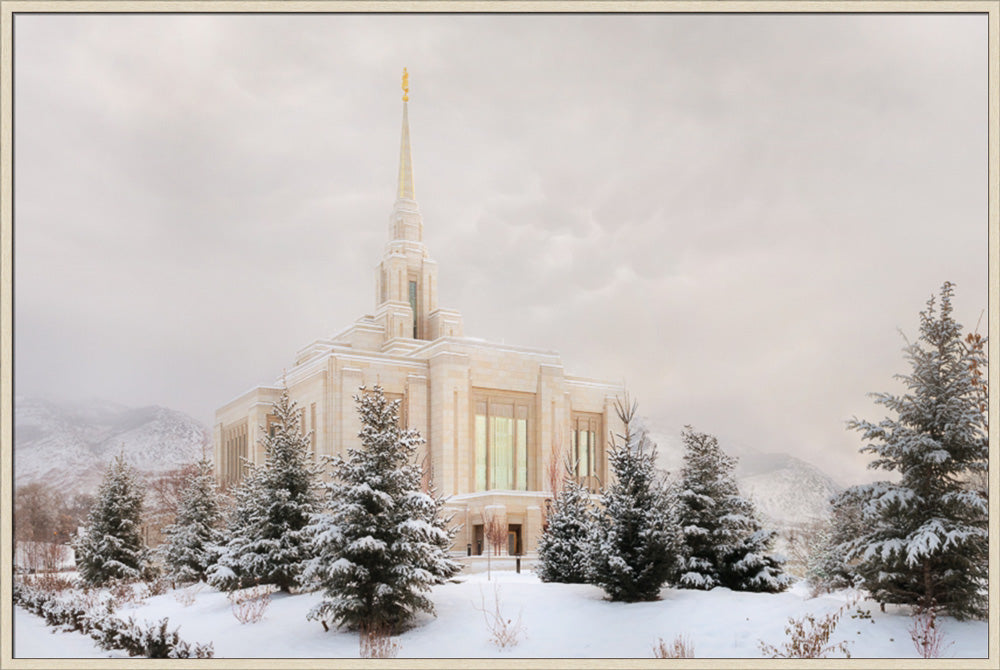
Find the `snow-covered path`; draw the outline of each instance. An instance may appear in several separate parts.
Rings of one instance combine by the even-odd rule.
[[[760,658],[759,640],[779,646],[785,638],[784,628],[789,616],[798,617],[808,613],[821,616],[840,607],[849,595],[843,592],[810,600],[803,584],[781,594],[736,593],[722,588],[707,592],[663,589],[661,601],[629,604],[606,602],[600,589],[587,585],[543,584],[532,574],[499,572],[488,582],[485,574],[462,575],[462,582],[437,586],[432,595],[439,617],[421,616],[413,629],[396,638],[400,658],[555,657],[650,658],[658,637],[668,642],[682,633],[692,640],[696,657]],[[242,625],[233,617],[226,595],[205,586],[191,605],[184,606],[173,592],[148,599],[145,604],[119,610],[119,616],[154,621],[169,616],[171,629],[180,627],[180,636],[189,643],[213,642],[216,657],[358,657],[358,635],[339,631],[324,632],[320,624],[305,619],[306,611],[322,598],[320,594],[287,595],[275,594],[262,622]],[[871,613],[871,620],[844,615],[831,642],[850,640],[852,657],[914,657],[916,653],[907,630],[912,621],[904,610],[890,607],[883,615],[875,603],[867,602],[859,606]],[[81,634],[46,633],[40,618],[16,608],[15,651],[16,656],[107,657]],[[525,634],[518,645],[503,652],[492,645],[480,606],[484,597],[488,609],[492,607],[494,586],[498,584],[504,613],[515,621],[520,614]],[[987,652],[987,623],[942,620],[947,639],[955,643],[945,650],[943,657],[985,657]]]

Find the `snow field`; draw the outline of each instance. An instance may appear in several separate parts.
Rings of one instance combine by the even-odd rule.
[[[606,601],[602,590],[590,585],[546,584],[529,573],[494,572],[489,582],[485,573],[460,576],[461,582],[439,585],[430,592],[439,616],[418,614],[412,629],[395,638],[401,658],[651,658],[658,637],[670,643],[676,635],[686,634],[693,643],[696,658],[760,658],[759,639],[779,647],[786,638],[784,631],[788,616],[797,618],[810,613],[818,618],[837,609],[855,594],[844,591],[811,599],[803,582],[779,594],[735,592],[720,587],[708,592],[665,588],[660,601],[628,604]],[[261,623],[241,625],[233,615],[226,593],[204,586],[189,606],[182,605],[176,590],[118,610],[119,617],[155,621],[168,616],[171,630],[180,626],[180,637],[191,644],[213,642],[216,658],[281,657],[358,658],[358,634],[333,630],[325,632],[319,623],[305,620],[306,613],[323,598],[321,592],[296,595],[275,593]],[[856,607],[842,616],[830,644],[849,639],[852,658],[913,658],[917,655],[907,630],[911,624],[908,609],[889,606],[882,614],[876,602],[864,601],[858,606],[870,611],[873,621],[850,618]],[[79,633],[54,633],[38,618],[17,607],[15,617],[15,656],[20,657],[108,657]],[[940,621],[950,645],[944,651],[943,658],[983,657],[987,656],[987,624],[981,621],[959,622],[946,617]],[[486,622],[478,607],[492,609],[495,584],[499,586],[503,613],[516,621],[519,614],[525,631],[518,645],[502,652],[490,643]]]

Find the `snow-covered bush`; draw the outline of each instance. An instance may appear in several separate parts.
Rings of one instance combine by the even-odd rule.
[[[101,585],[113,579],[139,580],[151,576],[152,570],[149,560],[149,553],[143,542],[140,525],[144,493],[138,484],[133,470],[121,454],[109,466],[100,487],[97,499],[88,516],[86,528],[74,545],[77,566],[81,580],[88,585]]]
[[[218,560],[218,546],[223,538],[219,528],[222,518],[214,473],[211,463],[203,460],[196,463],[196,471],[180,494],[175,523],[164,529],[165,541],[157,548],[164,565],[164,573],[169,579],[182,583],[199,581],[206,578],[207,569]]]
[[[48,625],[89,635],[104,649],[122,649],[131,655],[152,658],[211,658],[214,654],[211,643],[205,645],[197,644],[193,646],[180,639],[177,630],[167,632],[168,619],[164,618],[156,624],[141,624],[132,619],[124,621],[113,615],[114,599],[98,600],[87,594],[73,593],[70,597],[62,598],[55,594],[16,581],[13,591],[14,603],[44,618]]]
[[[690,426],[686,426],[682,435],[685,447],[684,462],[676,492],[678,523],[680,528],[679,551],[681,558],[677,584],[683,588],[708,589],[723,585],[734,590],[776,592],[786,589],[790,580],[781,570],[782,561],[767,552],[776,532],[762,529],[751,501],[740,495],[733,473],[736,459],[723,452],[714,436],[694,431]]]
[[[304,566],[311,557],[310,544],[304,530],[316,506],[314,483],[319,470],[312,461],[310,449],[310,434],[300,431],[300,409],[289,398],[287,387],[283,389],[273,408],[274,421],[262,439],[266,460],[262,467],[250,467],[236,494],[236,506],[230,524],[228,541],[222,549],[218,561],[209,570],[209,583],[221,590],[230,590],[255,584],[273,584],[286,593],[295,585]]]
[[[655,447],[643,429],[637,429],[635,414],[638,405],[627,398],[616,402],[616,409],[626,431],[613,440],[608,456],[613,475],[612,482],[601,494],[601,509],[596,518],[588,551],[590,581],[605,590],[611,600],[631,602],[655,600],[676,564],[676,524],[664,483],[655,470]]]
[[[952,318],[953,285],[946,281],[941,290],[939,306],[933,296],[920,316],[920,338],[903,349],[911,366],[910,374],[897,376],[907,387],[905,395],[874,394],[875,402],[894,414],[876,423],[852,418],[848,425],[869,441],[860,451],[876,456],[868,467],[898,473],[898,479],[854,487],[850,495],[861,501],[862,518],[857,535],[842,545],[846,561],[856,563],[852,570],[863,579],[863,585],[881,603],[909,604],[923,610],[936,609],[960,619],[985,616],[987,608],[988,513],[985,492],[967,481],[986,471],[988,462],[987,417],[983,400],[984,338],[963,338],[961,326]]]
[[[589,491],[579,484],[571,477],[567,477],[555,498],[547,515],[547,523],[538,544],[538,563],[535,572],[543,582],[588,583],[588,574],[586,556],[592,532],[592,512]]]
[[[314,557],[303,574],[303,584],[323,587],[325,598],[309,612],[308,618],[354,630],[373,627],[391,633],[401,631],[418,611],[434,612],[433,602],[424,594],[457,573],[461,567],[448,556],[456,530],[447,528],[448,520],[441,515],[444,500],[422,489],[423,469],[416,461],[418,447],[424,441],[415,430],[401,430],[398,417],[399,401],[388,401],[380,385],[368,392],[364,387],[355,398],[361,419],[360,448],[348,449],[346,458],[332,458],[332,481],[326,484],[328,513],[315,514],[307,530],[312,540],[310,550]]]

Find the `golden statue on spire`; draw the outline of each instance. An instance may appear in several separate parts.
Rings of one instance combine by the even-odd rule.
[[[402,99],[404,102],[408,101],[408,97],[409,85],[408,81],[409,79],[407,69],[404,67],[402,78],[402,89],[404,93]]]

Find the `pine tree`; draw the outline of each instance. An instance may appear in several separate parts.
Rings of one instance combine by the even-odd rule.
[[[332,460],[333,481],[327,485],[329,514],[317,514],[310,526],[315,556],[304,575],[304,581],[318,584],[325,589],[325,599],[310,611],[307,618],[352,629],[399,632],[418,611],[434,612],[433,604],[424,593],[458,573],[460,566],[447,555],[456,532],[447,528],[448,519],[442,517],[443,499],[421,489],[423,470],[415,461],[418,447],[424,442],[416,431],[399,428],[398,401],[388,401],[379,385],[368,392],[364,387],[355,398],[363,427],[359,434],[362,446]]]
[[[148,553],[142,538],[140,523],[143,499],[143,493],[132,470],[121,453],[109,466],[101,483],[97,498],[88,516],[86,528],[74,544],[77,568],[83,583],[94,586],[100,586],[114,579],[137,580],[149,576],[151,570]]]
[[[676,528],[663,480],[657,477],[655,469],[655,447],[644,430],[636,428],[636,403],[629,404],[627,396],[625,401],[617,400],[616,409],[625,429],[625,434],[618,436],[622,443],[613,440],[608,455],[614,478],[601,494],[601,510],[596,518],[589,550],[590,581],[605,590],[611,600],[631,602],[655,600],[676,564]]]
[[[261,438],[266,457],[262,467],[250,468],[237,494],[236,506],[230,525],[230,537],[217,563],[209,570],[209,582],[218,588],[229,589],[252,584],[273,584],[286,593],[295,585],[305,564],[310,558],[309,542],[304,530],[316,507],[314,482],[319,470],[311,460],[310,436],[300,431],[298,404],[290,400],[285,387],[273,407],[272,432]]]
[[[196,465],[197,470],[181,493],[175,523],[164,529],[165,540],[158,550],[165,565],[165,576],[179,582],[193,582],[205,579],[208,568],[217,560],[222,534],[219,528],[222,518],[215,479],[211,463],[202,459]]]
[[[571,474],[564,479],[563,485],[553,501],[544,531],[538,545],[538,564],[535,572],[543,582],[588,583],[587,563],[585,559],[592,534],[592,511],[589,491],[575,480]]]
[[[940,610],[958,618],[985,617],[987,576],[987,501],[983,493],[965,485],[969,476],[987,471],[988,442],[978,367],[982,363],[973,343],[963,342],[960,325],[952,318],[953,285],[948,281],[942,286],[939,305],[933,296],[920,316],[920,338],[903,349],[912,369],[909,374],[896,376],[906,384],[906,394],[874,393],[875,402],[895,415],[876,423],[854,419],[847,424],[869,441],[860,451],[876,456],[868,467],[898,473],[898,479],[855,487],[855,494],[864,501],[862,531],[843,547],[872,596],[883,603],[910,604],[921,610]]]
[[[736,459],[723,452],[714,436],[695,431],[687,425],[682,435],[685,447],[684,462],[677,490],[677,512],[681,535],[680,550],[681,557],[678,582],[681,587],[708,590],[720,585],[736,590],[777,592],[787,587],[788,579],[780,570],[781,561],[767,553],[775,532],[762,530],[752,503],[740,494],[733,475]]]
[[[855,573],[846,556],[845,543],[860,535],[863,531],[861,506],[863,502],[857,495],[855,488],[849,488],[832,497],[830,516],[820,530],[812,545],[813,549],[808,556],[806,568],[806,577],[812,585],[814,594],[850,587],[854,584]]]

